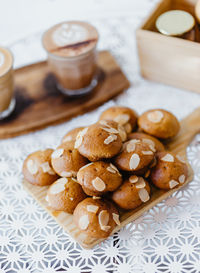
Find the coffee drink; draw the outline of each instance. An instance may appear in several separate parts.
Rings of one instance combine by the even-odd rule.
[[[13,64],[13,59],[12,55],[8,49],[1,47],[0,48],[0,119],[2,119],[8,116],[12,111],[14,107],[15,102],[13,98],[13,68],[12,70]]]
[[[43,45],[48,54],[48,61],[50,65],[52,71],[55,75],[57,79],[58,84],[58,88],[65,93],[69,95],[73,95],[85,93],[90,91],[93,86],[97,68],[96,63],[96,45],[98,41],[98,33],[96,29],[91,25],[85,22],[73,21],[69,21],[54,26],[45,32],[43,39]]]

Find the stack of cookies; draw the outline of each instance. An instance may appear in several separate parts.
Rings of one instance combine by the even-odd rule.
[[[29,155],[24,162],[23,169],[24,176],[27,181],[37,186],[49,186],[46,198],[48,204],[53,210],[62,211],[73,214],[73,218],[77,228],[91,237],[98,239],[108,237],[116,225],[120,225],[120,213],[126,210],[134,209],[151,199],[151,189],[152,185],[164,190],[168,190],[177,187],[182,184],[187,180],[188,172],[186,163],[179,156],[166,151],[164,144],[166,140],[169,141],[178,134],[180,127],[179,123],[174,115],[167,111],[162,109],[149,110],[138,117],[135,111],[129,108],[116,106],[108,109],[102,113],[98,122],[87,127],[76,128],[69,132],[63,137],[62,142],[55,150],[49,149],[38,151]]]

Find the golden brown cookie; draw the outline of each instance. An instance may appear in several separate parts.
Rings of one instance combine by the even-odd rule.
[[[178,186],[186,181],[188,176],[188,169],[186,163],[180,161],[179,157],[173,154],[174,153],[164,152],[159,152],[161,153],[157,153],[157,165],[152,169],[150,177],[151,180],[154,185],[161,189],[171,189]]]
[[[64,136],[62,139],[62,142],[60,143],[71,142],[75,142],[77,134],[86,127],[77,127],[79,128],[75,128],[71,130],[66,134]]]
[[[148,201],[150,198],[150,188],[148,183],[144,178],[136,176],[137,175],[133,175],[129,177],[129,179],[124,182],[117,190],[112,193],[112,199],[120,208],[128,210],[130,209],[134,209],[139,206],[143,203]]]
[[[57,174],[58,174],[62,177],[76,177],[78,170],[82,167],[88,163],[88,160],[79,153],[77,149],[72,149],[67,141],[66,143],[62,143],[52,154],[51,157],[51,161],[53,168]]]
[[[164,151],[165,149],[164,145],[156,138],[147,134],[139,132],[135,132],[128,135],[128,140],[134,139],[138,139],[143,141],[144,142],[154,146],[156,150],[156,151],[161,152],[159,151]]]
[[[126,132],[129,133],[133,131],[136,127],[137,123],[137,115],[135,111],[127,107],[118,106],[114,106],[109,108],[102,113],[100,117],[100,120],[112,120],[118,123],[125,128]]]
[[[87,158],[91,161],[96,161],[102,159],[111,158],[117,154],[118,154],[122,146],[122,141],[120,135],[119,137],[118,125],[116,122],[110,121],[105,121],[103,120],[87,127],[84,129],[77,135],[75,144],[75,148],[77,148],[81,155]]]
[[[84,166],[80,169],[79,170],[77,174],[77,179],[86,194],[92,196],[100,196],[106,192],[110,192],[115,190],[121,185],[122,181],[122,177],[118,170],[113,164],[101,161],[97,161]]]
[[[52,168],[51,161],[51,155],[53,151],[53,149],[45,149],[47,150],[43,150],[37,151],[29,155],[25,160],[23,164],[23,174],[26,180],[31,183],[35,185],[42,186],[44,186],[52,184],[58,177],[58,176]]]
[[[81,232],[87,234],[87,236],[98,239],[108,237],[112,231],[115,227],[115,226],[120,224],[118,211],[114,205],[110,202],[106,200],[100,199],[99,200],[91,198],[87,198],[78,204],[74,211],[74,222]]]
[[[153,162],[155,149],[153,146],[146,143],[140,140],[136,139],[133,139],[128,141],[123,144],[123,149],[119,155],[117,155],[114,161],[117,167],[122,170],[126,171],[130,171],[134,172],[142,170],[146,168],[149,164]]]
[[[176,136],[179,131],[180,127],[180,125],[176,117],[171,113],[165,110],[161,109],[155,109],[144,112],[138,119],[138,122],[139,128],[148,134],[149,134],[162,139],[167,139]]]
[[[75,208],[80,202],[86,198],[86,194],[83,192],[82,187],[78,184],[76,179],[72,178],[61,178],[57,180],[49,187],[46,199],[48,203],[51,208],[57,211],[64,211],[72,214]]]

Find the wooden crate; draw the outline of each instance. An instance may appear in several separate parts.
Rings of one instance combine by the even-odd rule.
[[[194,17],[194,12],[196,0],[162,0],[143,23],[141,27],[136,31],[136,35],[141,71],[142,76],[148,79],[182,88],[200,93],[200,43],[173,37],[168,37],[157,32],[155,26],[155,22],[159,15],[166,11],[174,9],[181,9],[190,12]]]

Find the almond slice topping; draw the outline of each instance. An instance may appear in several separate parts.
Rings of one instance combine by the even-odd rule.
[[[112,134],[111,135],[107,137],[104,141],[104,143],[108,145],[109,144],[117,139],[117,136]]]
[[[153,111],[147,114],[147,117],[149,121],[155,123],[159,123],[162,119],[164,116],[164,115],[161,111],[157,110]]]
[[[31,159],[29,159],[26,164],[27,166],[28,171],[33,175],[37,173],[38,171],[38,167],[35,161]]]
[[[131,133],[132,129],[132,127],[130,123],[128,123],[124,125],[124,127],[126,131],[128,134]]]
[[[134,175],[133,175],[129,177],[129,181],[132,183],[136,183],[138,180],[139,179],[138,176]]]
[[[108,232],[108,230],[112,227],[110,226],[101,226],[101,229],[106,232]]]
[[[171,189],[175,187],[180,183],[176,182],[178,181],[173,180],[169,181],[169,186]]]
[[[99,196],[93,196],[94,201],[95,200],[98,200],[102,198]]]
[[[127,135],[125,130],[119,123],[118,126],[118,131],[121,138],[122,142],[126,141],[127,137]]]
[[[139,190],[138,195],[139,193],[139,198],[140,198],[142,202],[147,202],[150,198],[149,194],[145,188],[143,188]]]
[[[182,175],[180,175],[178,179],[181,184],[185,182],[185,178],[186,178],[184,174]]]
[[[176,155],[177,159],[183,163],[187,163],[186,162],[182,156],[178,155]]]
[[[165,156],[161,158],[162,161],[169,162],[174,162],[174,158],[173,155],[169,154],[166,154]]]
[[[68,181],[68,179],[66,178],[61,178],[59,179],[50,186],[50,193],[55,195],[56,194],[57,194],[65,190],[65,185]]]
[[[51,175],[55,175],[55,174],[54,170],[50,167],[49,162],[45,162],[41,164],[41,167],[44,173],[49,173]]]
[[[89,224],[89,220],[88,215],[84,215],[80,217],[79,222],[79,226],[81,230],[86,230]]]
[[[138,182],[137,181],[135,185],[136,187],[136,188],[140,189],[145,188],[146,184],[143,178],[141,177]]]
[[[130,117],[128,114],[120,114],[114,118],[114,121],[120,124],[120,125],[124,125],[125,124],[129,121]]]
[[[96,213],[98,211],[99,207],[95,205],[87,205],[87,211],[89,212]]]
[[[106,128],[102,127],[103,130],[111,134],[118,134],[119,133],[118,130],[117,130],[114,128]]]
[[[140,162],[140,158],[138,154],[134,153],[131,157],[129,162],[129,166],[131,170],[135,170],[138,166]]]
[[[126,149],[128,153],[136,151],[135,150],[135,146],[136,148],[135,143],[135,142],[131,140],[130,140],[126,147]]]
[[[142,151],[142,154],[147,155],[152,155],[154,153],[151,151]]]
[[[96,178],[92,180],[92,184],[93,186],[96,190],[101,192],[102,191],[106,188],[106,186],[104,182],[101,178],[97,177]]]
[[[60,148],[61,149],[57,149],[51,154],[51,158],[56,159],[62,156],[64,152],[64,149]]]
[[[143,142],[149,145],[155,146],[155,145],[154,141],[153,141],[149,139],[146,138],[142,139],[142,141]]]
[[[106,227],[109,221],[109,214],[107,210],[104,210],[100,211],[100,212],[98,216],[98,218],[100,226],[100,227],[103,231],[105,226]]]
[[[79,171],[84,169],[85,168],[86,168],[94,163],[92,162],[89,163],[80,168]]]
[[[99,123],[104,126],[109,127],[111,126],[106,122],[108,121],[105,120],[100,120]]]
[[[119,215],[115,213],[112,213],[113,218],[114,222],[118,225],[120,225]]]
[[[83,140],[83,136],[87,133],[88,129],[88,127],[85,128],[78,133],[76,139],[74,146],[75,149],[76,147],[76,149],[81,145]]]
[[[72,176],[72,172],[63,171],[63,173],[62,171],[60,175],[63,177],[71,177]]]

